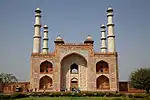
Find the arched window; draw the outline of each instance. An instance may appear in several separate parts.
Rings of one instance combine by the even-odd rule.
[[[74,64],[71,65],[70,69],[70,73],[73,74],[77,74],[78,72],[78,65],[74,63]]]
[[[109,72],[109,67],[107,62],[103,61],[99,61],[98,63],[97,61],[96,68],[96,73],[104,73],[108,74]]]
[[[102,75],[98,77],[96,81],[97,90],[98,89],[105,90],[106,89],[110,89],[109,80],[109,78],[103,75]]]
[[[45,61],[41,63],[40,68],[40,73],[52,73],[53,69],[53,67],[52,63],[48,62],[49,61]]]

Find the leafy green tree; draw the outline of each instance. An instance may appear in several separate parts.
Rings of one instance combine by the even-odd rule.
[[[141,89],[146,90],[147,93],[149,93],[150,87],[150,68],[139,68],[141,69],[137,69],[137,70],[132,72],[130,78],[131,82],[131,86],[137,89]]]
[[[5,86],[10,83],[17,82],[18,80],[13,74],[1,73],[0,74],[0,83],[2,91],[3,92]]]

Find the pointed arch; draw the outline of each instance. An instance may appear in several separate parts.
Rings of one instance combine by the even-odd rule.
[[[60,73],[60,85],[61,89],[67,88],[71,88],[66,84],[69,83],[70,83],[70,78],[69,80],[67,76],[71,73],[69,72],[72,64],[73,66],[74,64],[74,68],[76,66],[77,69],[83,69],[80,71],[82,71],[86,72],[87,68],[87,61],[84,56],[80,55],[82,54],[75,53],[72,53],[68,54],[62,58],[61,62]],[[82,77],[86,78],[87,74],[87,73]],[[82,72],[81,75],[83,74]],[[84,83],[86,83],[85,81]]]
[[[52,73],[53,69],[53,64],[50,62],[46,60],[47,61],[42,62],[40,65],[40,73]]]
[[[109,78],[103,75],[99,76],[96,80],[96,88],[101,90],[110,89]]]
[[[40,79],[40,81],[39,86],[40,84],[39,89],[40,89],[44,90],[42,89],[48,90],[52,89],[52,78],[46,75],[44,76]]]
[[[87,64],[87,61],[86,56],[85,58],[82,54],[74,52],[73,52],[71,53],[70,53],[66,55],[61,59],[61,64],[62,62],[62,61],[70,56],[77,55],[85,60]]]
[[[102,60],[96,63],[96,73],[103,73],[108,74],[109,72],[109,64],[106,62]]]
[[[78,79],[76,78],[72,78],[70,81],[70,90],[77,89],[78,87]]]
[[[78,81],[78,79],[76,78],[72,78],[71,81]]]

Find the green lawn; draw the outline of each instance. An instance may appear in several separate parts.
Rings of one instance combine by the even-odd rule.
[[[141,99],[143,98],[134,99],[130,98],[130,99],[129,98],[117,97],[32,97],[30,98],[24,98],[16,99],[14,100],[150,100],[150,99]]]

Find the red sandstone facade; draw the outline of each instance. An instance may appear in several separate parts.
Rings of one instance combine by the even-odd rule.
[[[119,90],[118,73],[118,66],[117,53],[107,53],[109,52],[104,53],[100,52],[98,53],[94,52],[93,47],[93,43],[76,44],[72,44],[58,43],[55,42],[55,51],[52,53],[45,54],[39,53],[41,54],[36,54],[32,53],[31,58],[31,64],[30,89],[36,90],[39,91],[43,91],[44,89],[48,91],[59,91],[64,88],[67,88],[67,90],[71,90],[71,88],[80,88],[80,90],[87,91],[117,91]]]
[[[21,91],[19,92],[27,92],[29,89],[30,83],[28,82],[16,82],[18,83],[14,83],[6,84],[3,88],[5,89],[2,90],[2,85],[0,85],[0,91],[2,91],[5,93],[11,93],[16,92],[16,88],[21,88]]]

